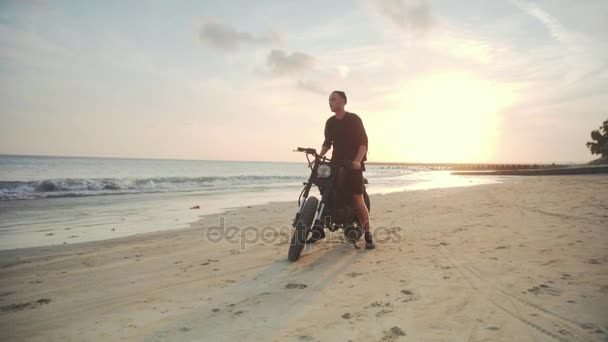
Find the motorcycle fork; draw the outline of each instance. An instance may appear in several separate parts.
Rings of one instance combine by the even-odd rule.
[[[304,183],[305,189],[300,200],[301,201],[297,212],[293,221],[292,226],[293,227],[295,228],[299,219],[301,212],[306,201],[309,195],[310,189],[313,183],[314,172],[312,172],[307,182]]]
[[[327,198],[327,193],[323,194],[323,195],[321,199],[321,203],[318,208],[315,221],[313,226],[323,228],[324,226],[323,222],[320,220],[322,220],[324,211],[326,206]]]

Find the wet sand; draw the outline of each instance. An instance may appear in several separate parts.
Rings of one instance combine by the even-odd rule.
[[[154,233],[81,244],[0,252],[0,341],[54,341],[277,340],[315,341],[319,340],[444,341],[600,341],[608,339],[608,177],[599,175],[510,178],[503,184],[409,192],[372,196],[372,225],[384,236],[377,236],[377,250],[367,251],[342,242],[340,233],[331,233],[331,242],[319,244],[306,251],[298,262],[290,263],[286,259],[294,203],[281,203],[237,209],[226,213],[205,217],[188,229]],[[266,238],[242,245],[235,239],[210,244],[207,233],[223,216],[225,229],[230,226],[266,228]],[[389,241],[379,242],[389,232]]]

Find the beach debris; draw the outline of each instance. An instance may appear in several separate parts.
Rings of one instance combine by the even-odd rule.
[[[200,206],[198,205],[196,205],[190,208],[191,209],[200,209]]]
[[[349,319],[353,316],[348,312],[346,313],[344,313],[341,317],[344,319]]]
[[[303,289],[307,287],[307,285],[306,284],[294,283],[289,283],[287,284],[286,284],[285,288],[290,289]]]

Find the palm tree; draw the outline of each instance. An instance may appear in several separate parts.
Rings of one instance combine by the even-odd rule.
[[[591,137],[592,141],[587,142],[586,146],[591,150],[592,155],[597,155],[595,154],[601,155],[601,159],[608,158],[608,119],[603,122],[601,127],[597,130],[593,130],[591,133]]]

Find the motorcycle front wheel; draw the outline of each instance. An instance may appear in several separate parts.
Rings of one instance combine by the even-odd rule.
[[[289,248],[288,257],[289,261],[297,261],[305,245],[307,237],[314,220],[318,204],[318,199],[312,195],[306,201],[300,213],[300,216],[293,232],[291,243]]]

